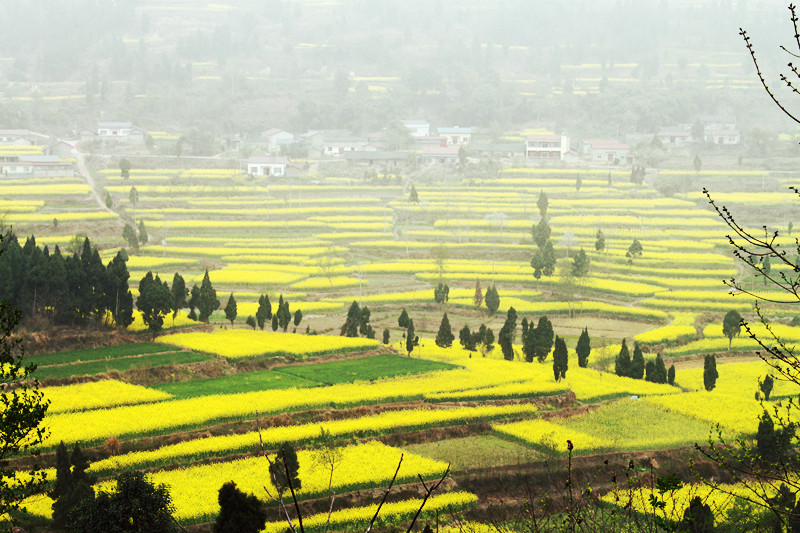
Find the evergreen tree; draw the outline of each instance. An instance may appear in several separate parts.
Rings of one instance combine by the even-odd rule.
[[[276,457],[269,468],[270,477],[275,483],[277,489],[282,492],[289,490],[289,479],[295,492],[302,488],[302,483],[299,477],[299,464],[296,452],[292,444],[284,441],[278,449]],[[289,477],[287,479],[287,469]]]
[[[476,308],[480,308],[484,298],[479,278],[476,280],[475,292],[473,298],[473,302]]]
[[[136,301],[136,307],[141,313],[143,322],[147,325],[149,330],[155,334],[162,329],[164,318],[172,309],[172,294],[166,282],[162,282],[157,274],[154,278],[152,272],[148,272],[139,282],[139,295]]]
[[[780,459],[780,454],[778,448],[778,441],[773,421],[768,413],[765,410],[759,422],[756,437],[756,446],[755,450],[759,459],[766,463],[777,464]]]
[[[667,376],[667,380],[668,384],[673,385],[674,385],[675,381],[675,369],[674,365],[671,365],[668,371]]]
[[[635,342],[632,360],[629,368],[629,372],[628,376],[634,379],[644,379],[645,362],[642,351],[638,343]]]
[[[359,321],[358,330],[360,334],[369,339],[375,339],[375,331],[370,322],[371,317],[371,313],[367,306],[365,306],[360,310],[359,317]]]
[[[598,229],[596,236],[595,247],[596,251],[600,252],[604,250],[605,248],[605,238],[603,233],[601,229]]]
[[[532,322],[528,324],[527,319],[523,319],[522,328],[522,349],[526,362],[532,362],[536,356],[536,340],[537,342],[536,329]]]
[[[504,360],[513,361],[514,357],[513,344],[515,334],[517,315],[514,308],[510,307],[507,313],[506,319],[498,335],[498,344],[500,345]]]
[[[257,325],[259,329],[263,330],[265,326],[267,318],[267,314],[266,309],[267,304],[266,295],[260,295],[258,302],[258,307],[256,313],[255,320]]]
[[[97,498],[84,499],[69,515],[68,530],[84,533],[123,533],[127,532],[170,533],[179,531],[172,516],[174,510],[167,486],[163,484],[156,486],[149,482],[142,472],[135,471],[121,473],[116,479],[116,492],[100,492]]]
[[[704,503],[700,497],[695,496],[690,502],[679,525],[680,530],[695,533],[713,533],[715,529],[714,524],[714,516],[709,505]]]
[[[566,344],[563,338],[556,336],[555,339],[555,343],[553,353],[553,368],[555,380],[558,381],[564,378],[568,369],[568,352]]]
[[[198,318],[202,322],[208,323],[211,314],[220,307],[220,303],[216,296],[216,292],[212,285],[209,277],[208,270],[206,270],[200,286],[196,303],[199,314]]]
[[[264,528],[268,515],[262,503],[255,495],[246,493],[238,489],[235,482],[231,481],[222,485],[219,491],[218,498],[220,512],[211,531],[215,533],[258,533]]]
[[[706,355],[704,359],[704,367],[703,376],[704,386],[707,391],[712,391],[715,387],[718,374],[716,367],[716,360],[714,355]]]
[[[654,382],[655,378],[655,361],[647,361],[645,365],[645,370],[644,377],[645,381]]]
[[[539,210],[540,216],[542,220],[546,219],[548,207],[549,203],[547,195],[540,189],[540,194],[537,200],[537,206]]]
[[[172,288],[171,286],[173,323],[179,311],[184,308],[187,304],[188,289],[186,287],[185,280],[180,274],[176,272],[173,277]]]
[[[668,374],[663,358],[659,352],[656,357],[655,362],[655,366],[653,380],[655,383],[659,383],[664,384],[668,382]]]
[[[573,259],[570,272],[573,277],[581,279],[587,275],[590,267],[590,261],[582,247]]]
[[[382,339],[384,345],[389,345],[390,343],[390,332],[388,328],[383,330],[383,336],[383,341]]]
[[[455,338],[451,330],[451,327],[446,313],[444,313],[435,340],[436,345],[443,348],[449,348],[452,344]]]
[[[238,308],[233,291],[230,295],[226,305],[224,309],[226,320],[230,321],[232,327],[238,313]]]
[[[551,234],[551,228],[543,217],[532,229],[532,237],[534,242],[538,247],[540,249],[544,247],[546,243],[550,238]]]
[[[403,308],[398,318],[398,325],[405,330],[409,329],[408,328],[409,322],[409,316],[405,308]]]
[[[643,248],[641,244],[635,237],[633,241],[629,247],[625,254],[628,261],[629,265],[632,265],[634,259],[642,256]]]
[[[197,320],[198,318],[195,310],[198,306],[199,301],[200,297],[200,288],[194,283],[189,295],[189,299],[187,305],[190,311],[189,312],[188,317],[193,320]]]
[[[547,317],[543,315],[539,320],[533,334],[534,336],[534,354],[540,363],[545,361],[550,352],[553,347],[554,337],[554,331],[551,323]]]
[[[290,323],[291,323],[292,317],[288,300],[284,300],[281,295],[280,299],[281,301],[277,312],[279,327],[285,332],[286,332]]]
[[[293,324],[295,328],[299,326],[300,322],[302,321],[303,315],[300,309],[297,309],[294,314],[293,317]]]
[[[465,325],[459,332],[459,341],[464,349],[471,352],[476,350],[476,342],[477,338],[472,334],[468,325]]]
[[[279,326],[277,313],[273,315],[271,322],[271,327],[274,333],[277,331]]]
[[[631,360],[629,350],[626,344],[626,339],[623,339],[620,351],[616,358],[615,365],[615,374],[619,376],[629,376],[630,374]]]
[[[358,330],[360,319],[360,308],[356,300],[354,300],[349,308],[345,322],[340,329],[340,335],[348,337],[358,337]]]
[[[130,276],[126,266],[127,258],[127,254],[120,250],[108,264],[106,268],[106,276],[109,284],[106,296],[108,301],[106,307],[111,312],[115,325],[125,328],[132,323],[133,319],[132,314],[133,301],[132,296],[129,290],[128,280]],[[50,291],[63,291],[62,287],[52,287]],[[52,275],[55,271],[49,271],[48,275]],[[60,271],[56,276],[61,277]]]
[[[584,328],[579,338],[575,349],[577,354],[579,367],[584,368],[588,366],[588,360],[591,350],[590,338],[588,332],[588,328]]]
[[[762,381],[759,381],[759,387],[760,391],[764,394],[765,401],[769,401],[770,396],[774,385],[774,380],[771,375],[767,375]]]
[[[725,314],[723,321],[722,330],[724,335],[729,338],[729,351],[731,346],[733,337],[740,335],[742,318],[736,310],[730,310]]]
[[[411,203],[418,204],[419,202],[419,197],[414,185],[412,183],[411,188],[409,195],[409,202]]]
[[[536,280],[540,279],[543,275],[548,277],[553,275],[555,271],[556,261],[555,252],[551,241],[547,240],[543,247],[538,249],[531,260],[531,266],[534,270],[534,276]]]
[[[257,324],[256,320],[253,315],[248,315],[247,319],[245,321],[246,325],[250,326],[253,330],[255,330],[257,326]]]
[[[490,315],[494,315],[498,309],[500,304],[500,297],[495,285],[493,285],[486,289],[485,299],[485,303]]]
[[[493,331],[482,323],[477,333],[474,334],[476,347],[479,347],[483,357],[486,357],[494,348],[495,337]]]
[[[409,356],[414,349],[419,343],[419,337],[415,335],[415,331],[413,321],[410,317],[408,320],[408,326],[406,336],[406,349]]]
[[[139,247],[138,236],[136,231],[133,226],[127,223],[124,224],[122,234],[123,239],[127,242],[129,247],[134,251],[138,251]]]
[[[68,521],[69,513],[74,509],[85,499],[94,498],[94,490],[91,485],[96,480],[86,473],[89,465],[77,442],[70,457],[62,440],[57,450],[56,459],[56,482],[53,490],[49,494],[54,500],[52,505],[53,513],[53,523],[57,528],[62,529],[66,527]]]
[[[144,245],[149,241],[149,236],[147,231],[145,227],[144,220],[140,219],[138,227],[138,238],[140,243]]]

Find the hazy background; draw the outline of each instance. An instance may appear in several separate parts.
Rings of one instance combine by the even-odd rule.
[[[31,0],[0,3],[0,125],[64,132],[94,127],[97,120],[131,121],[145,129],[181,132],[198,153],[215,153],[214,139],[226,133],[254,133],[275,126],[299,133],[308,129],[346,128],[363,135],[402,118],[424,118],[435,124],[485,127],[497,136],[520,125],[543,124],[576,137],[619,137],[634,133],[652,133],[660,127],[694,121],[698,114],[734,114],[745,137],[754,131],[774,133],[793,129],[762,92],[738,30],[743,25],[752,35],[773,81],[785,59],[776,44],[789,41],[793,35],[785,2],[775,1],[644,2],[640,0],[598,1],[355,0],[327,1],[244,0],[225,3],[131,0]]]

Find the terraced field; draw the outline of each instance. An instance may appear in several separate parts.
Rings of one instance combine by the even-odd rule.
[[[224,308],[226,295],[235,294],[239,314],[231,325],[220,309],[211,316],[212,327],[201,330],[183,311],[157,340],[97,349],[32,356],[52,404],[46,421],[51,433],[43,446],[47,462],[59,440],[88,447],[101,488],[118,472],[138,468],[171,488],[182,524],[207,523],[219,512],[214,493],[229,478],[268,501],[263,489],[267,462],[259,453],[259,442],[269,454],[285,441],[299,447],[305,499],[312,503],[325,494],[312,455],[322,428],[331,434],[344,452],[334,486],[339,494],[384,487],[401,453],[406,449],[400,484],[440,477],[451,453],[454,484],[427,503],[428,515],[478,504],[460,474],[483,464],[494,467],[563,456],[568,438],[579,455],[687,447],[706,438],[714,422],[730,437],[752,438],[762,407],[754,398],[758,381],[770,371],[754,354],[759,345],[744,336],[728,339],[721,332],[722,316],[733,308],[752,320],[752,298],[730,292],[721,281],[745,272],[726,249],[726,227],[695,192],[665,198],[653,187],[630,184],[626,171],[510,169],[478,181],[415,185],[421,201],[409,203],[407,187],[389,182],[303,176],[273,182],[243,176],[235,169],[133,169],[127,181],[111,168],[97,176],[115,203],[110,213],[93,204],[85,184],[73,178],[56,178],[46,192],[35,183],[0,182],[1,206],[19,235],[35,234],[37,244],[70,250],[76,234],[87,234],[107,261],[122,247],[121,220],[144,220],[151,239],[127,260],[133,290],[147,271],[158,271],[165,280],[180,271],[191,287],[207,270]],[[569,348],[567,376],[556,381],[551,358],[527,364],[517,329],[513,361],[504,360],[499,348],[483,353],[433,343],[444,311],[456,333],[465,324],[475,331],[482,323],[498,333],[510,308],[533,323],[546,314]],[[648,362],[660,352],[668,366],[676,362],[675,386],[616,376],[612,368],[622,340],[640,345]],[[546,215],[558,261],[552,276],[533,277],[531,228],[541,221],[537,201],[542,192],[550,199]],[[285,332],[256,330],[245,324],[266,293],[275,312],[281,295],[303,318]],[[338,336],[352,301],[368,307],[377,339],[386,330],[390,342]],[[777,191],[744,194],[726,190],[719,198],[732,206],[759,205],[771,210],[782,203]],[[800,327],[790,325],[796,314],[774,303],[763,307],[781,339],[800,340]],[[354,525],[369,519],[372,501],[353,497],[332,516],[336,523]],[[718,388],[708,393],[702,386],[702,355],[719,356]],[[409,355],[398,315],[406,309],[421,340]],[[492,284],[501,296],[496,315],[475,304],[476,285],[483,295]],[[592,349],[586,369],[579,367],[575,347],[582,328],[588,328]],[[409,517],[414,499],[388,503],[383,519]],[[582,248],[591,262],[586,275],[570,275],[575,256]],[[48,516],[50,501],[41,497],[27,504],[31,513]],[[716,171],[693,176],[712,187],[726,174]],[[799,391],[782,383],[770,400],[796,396]],[[448,302],[434,302],[434,286],[449,284]],[[267,531],[281,530],[280,515],[273,507]],[[459,455],[477,447],[489,450],[472,462]],[[747,288],[764,291],[763,280],[744,278]],[[626,423],[632,420],[659,420],[657,427]],[[140,196],[135,208],[128,200],[133,185]],[[768,176],[776,189],[786,176]],[[635,239],[643,253],[627,254]],[[763,179],[761,172],[736,177]],[[145,329],[140,317],[130,330]],[[596,246],[601,231],[605,246]]]

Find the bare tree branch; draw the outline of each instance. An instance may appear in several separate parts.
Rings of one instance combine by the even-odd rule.
[[[404,454],[401,454],[396,470],[378,506],[374,515],[370,521],[366,530],[365,529],[365,533],[369,533],[372,529],[373,525],[379,514],[380,510],[382,506],[385,502],[396,479],[403,461]]]
[[[412,530],[416,521],[432,493],[435,491],[449,474],[450,468],[450,463],[448,463],[447,467],[442,477],[437,482],[428,489],[423,482],[426,492],[425,496],[421,504],[417,510],[407,530],[407,533],[410,533]]]

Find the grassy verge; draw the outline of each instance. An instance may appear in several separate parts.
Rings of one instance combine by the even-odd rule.
[[[33,375],[40,380],[50,378],[68,378],[74,376],[81,376],[101,374],[112,370],[121,371],[149,368],[161,366],[193,363],[213,359],[210,356],[188,352],[173,352],[167,353],[160,353],[138,357],[130,357],[86,362],[59,366],[39,367]]]
[[[141,343],[126,344],[81,350],[68,351],[49,354],[26,357],[26,363],[35,363],[41,368],[46,366],[63,364],[111,359],[163,352],[180,351],[179,347],[156,343],[145,342]]]

